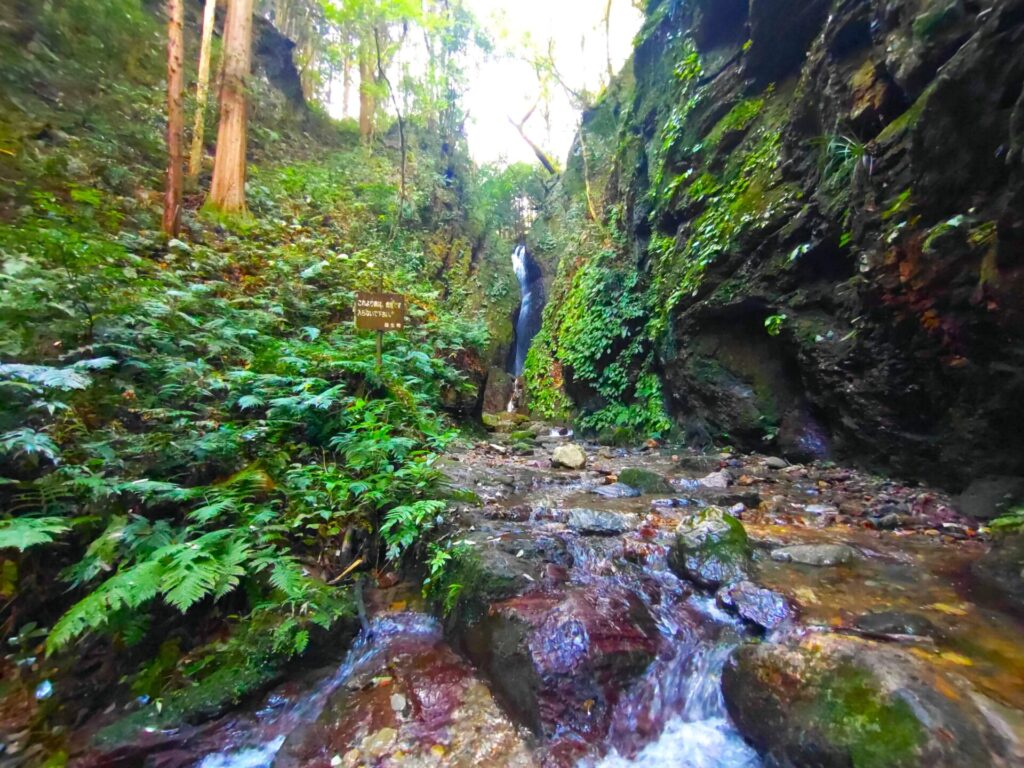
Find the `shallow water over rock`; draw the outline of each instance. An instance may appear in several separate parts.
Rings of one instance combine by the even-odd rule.
[[[791,759],[794,765],[817,765],[799,750],[810,743],[827,765],[842,765],[862,746],[848,730],[806,730],[800,724],[815,719],[788,700],[772,700],[778,740],[763,739],[737,691],[758,698],[754,658],[791,660],[812,647],[835,649],[819,677],[792,680],[811,696],[851,696],[877,711],[904,714],[901,690],[957,724],[958,738],[996,766],[1024,765],[1024,657],[1018,620],[972,598],[963,576],[989,546],[943,495],[828,466],[786,466],[757,457],[666,455],[656,450],[601,453],[589,448],[587,470],[557,469],[534,457],[509,458],[482,446],[449,457],[445,467],[454,484],[474,491],[484,502],[458,509],[450,528],[472,551],[473,577],[452,614],[439,620],[424,613],[388,609],[388,598],[370,593],[373,637],[360,636],[339,667],[265,702],[255,713],[215,727],[191,747],[202,768],[290,768],[294,766],[473,766],[755,768],[770,760]],[[895,717],[881,726],[907,766],[958,754],[941,745],[941,726]],[[713,583],[670,566],[676,550],[718,544],[714,531],[737,537],[736,524],[745,536],[734,554],[714,548],[717,557],[742,559]],[[624,468],[641,468],[666,479],[673,491],[638,497],[591,492],[614,483]],[[856,642],[862,656],[880,660],[848,679],[843,666]],[[895,529],[873,525],[879,511],[896,506],[902,511]],[[842,552],[843,557],[773,557],[774,552],[795,546],[797,553]],[[896,659],[912,670],[914,687],[900,684]],[[958,716],[941,701],[952,692],[962,699]],[[717,528],[698,537],[710,506]],[[730,701],[723,697],[723,669],[730,678]],[[838,694],[821,682],[838,674]]]

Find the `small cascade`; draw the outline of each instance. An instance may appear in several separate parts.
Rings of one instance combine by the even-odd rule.
[[[271,694],[271,702],[257,713],[257,721],[248,728],[237,726],[231,729],[231,746],[205,755],[198,764],[198,768],[270,768],[286,739],[295,729],[318,718],[328,699],[337,688],[346,682],[355,669],[376,655],[387,654],[390,640],[423,637],[430,639],[441,638],[440,626],[436,619],[426,615],[413,613],[383,615],[372,620],[369,633],[363,632],[356,638],[341,665],[304,695],[281,701]]]

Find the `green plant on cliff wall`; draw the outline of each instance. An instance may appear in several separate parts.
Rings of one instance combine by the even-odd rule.
[[[591,389],[597,394],[602,405],[581,415],[580,428],[597,431],[608,428],[624,428],[640,434],[657,434],[670,427],[663,408],[660,381],[650,373],[652,360],[646,339],[640,331],[649,308],[640,273],[612,249],[602,248],[587,257],[569,281],[564,300],[545,319],[545,329],[554,328],[555,344],[547,329],[540,333],[528,358],[525,373],[532,406],[545,415],[559,415],[567,410],[568,403],[550,373],[565,367],[576,385]]]
[[[531,411],[547,419],[559,421],[567,418],[570,411],[571,405],[562,388],[560,373],[560,363],[555,359],[554,349],[548,330],[550,321],[546,310],[544,325],[535,337],[524,364],[524,373],[525,389],[529,400]]]
[[[781,147],[781,135],[770,127],[764,127],[748,150],[739,157],[720,180],[706,172],[698,177],[691,189],[698,188],[697,194],[708,202],[705,209],[693,222],[683,246],[672,237],[655,237],[651,239],[648,250],[654,264],[656,305],[649,332],[656,337],[666,326],[668,316],[684,297],[695,295],[699,288],[706,268],[731,248],[739,235],[767,219],[791,191],[784,187],[773,187],[772,183],[778,164]]]

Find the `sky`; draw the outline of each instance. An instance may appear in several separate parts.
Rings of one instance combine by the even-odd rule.
[[[546,53],[552,40],[556,65],[565,82],[574,89],[597,93],[607,80],[609,53],[613,70],[618,72],[631,53],[633,40],[642,22],[642,14],[634,8],[632,0],[612,0],[610,35],[606,38],[603,20],[607,0],[463,0],[494,40],[494,51],[488,58],[479,53],[463,104],[469,116],[466,127],[471,155],[479,163],[537,163],[534,153],[509,122],[509,116],[519,122],[538,101],[539,83],[530,62],[534,51]],[[549,120],[545,119],[539,106],[525,126],[525,133],[559,164],[564,164],[578,127],[579,111],[569,95],[557,84],[551,84]],[[347,111],[342,98],[342,87],[333,88],[330,107],[332,115],[355,114],[358,109],[357,85],[350,93]],[[426,54],[412,45],[405,53],[413,62]]]
[[[603,19],[606,0],[466,0],[466,4],[497,40],[493,60],[482,62],[475,73],[464,102],[468,113],[467,133],[471,153],[477,162],[537,162],[533,152],[508,121],[509,115],[520,121],[537,100],[538,84],[532,67],[524,60],[529,58],[528,48],[521,43],[528,37],[535,48],[546,52],[549,39],[554,41],[556,65],[566,82],[576,89],[585,88],[595,93],[607,77],[607,52]],[[578,126],[579,114],[568,95],[557,84],[553,90],[549,133],[539,108],[524,127],[528,136],[543,147],[560,163],[564,163]],[[610,51],[613,68],[617,72],[631,53],[633,39],[641,24],[642,17],[629,0],[612,0]]]

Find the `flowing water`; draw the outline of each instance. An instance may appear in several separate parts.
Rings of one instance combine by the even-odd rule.
[[[204,768],[351,768],[362,766],[605,768],[759,768],[763,763],[730,721],[721,690],[722,669],[733,650],[758,632],[721,608],[714,597],[677,576],[667,565],[675,527],[693,507],[663,505],[666,494],[607,499],[594,493],[606,480],[600,472],[557,473],[529,459],[488,458],[483,448],[448,466],[455,484],[476,488],[483,507],[464,510],[458,524],[468,543],[520,573],[522,586],[515,596],[494,601],[485,615],[497,618],[482,648],[417,606],[418,585],[403,585],[370,593],[371,631],[358,637],[339,666],[269,694],[250,716],[225,720],[191,748],[196,761],[166,764]],[[800,568],[766,558],[759,561],[758,582],[799,599],[802,627],[781,626],[766,638],[784,643],[788,633],[847,627],[852,617],[881,608],[924,612],[942,631],[913,649],[939,668],[948,665],[1008,711],[1024,708],[1024,655],[1019,642],[1020,623],[964,599],[955,575],[979,550],[968,540],[954,548],[933,536],[886,533],[761,512],[743,517],[750,537],[766,546],[843,540],[862,554],[856,566],[827,569]],[[839,505],[843,483],[794,473],[766,484],[763,496],[777,509],[806,509],[826,496]],[[504,616],[527,632],[530,664],[540,672],[532,711],[523,712],[523,670],[488,662],[519,634],[503,634]],[[601,470],[615,474],[624,466],[642,465],[672,478],[676,496],[702,493],[695,473],[681,473],[666,459],[623,454]],[[641,521],[619,532],[594,534],[568,524],[569,510],[582,508]],[[639,649],[646,655],[643,670],[621,673],[619,662]],[[851,499],[869,496],[859,480],[849,487]],[[545,440],[567,440],[567,436],[545,433]],[[586,676],[599,669],[596,689]]]
[[[515,327],[515,352],[513,372],[517,377],[522,374],[527,353],[533,340],[540,328],[543,298],[543,293],[537,269],[523,244],[514,249],[512,256],[513,268],[520,286],[521,298],[520,310]]]

